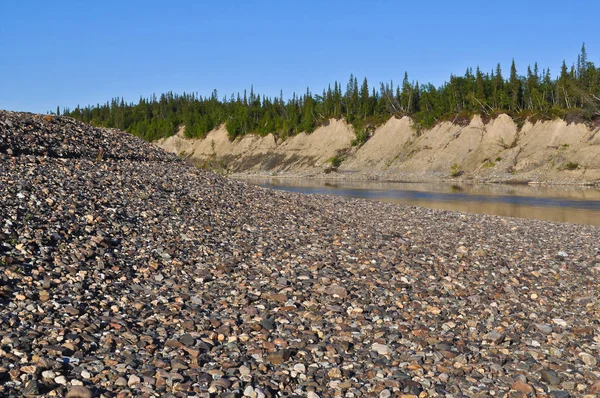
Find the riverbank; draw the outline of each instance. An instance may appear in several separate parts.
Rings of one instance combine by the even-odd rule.
[[[510,393],[562,396],[600,393],[599,350],[600,298],[596,288],[600,262],[600,227],[476,215],[352,199],[274,191],[231,180],[193,166],[130,135],[118,131],[94,128],[63,117],[0,112],[0,301],[0,317],[0,394],[10,397],[43,394],[81,396],[149,395],[154,396],[350,396],[500,396]]]
[[[480,117],[474,117],[467,126],[444,122],[428,130],[417,130],[409,117],[393,118],[373,131],[369,139],[360,147],[352,145],[355,136],[352,127],[339,120],[332,120],[311,134],[300,134],[280,142],[273,135],[261,136],[249,135],[231,142],[224,127],[211,131],[204,140],[191,140],[184,138],[184,128],[176,135],[157,142],[158,146],[188,159],[204,167],[212,167],[230,173],[321,178],[377,180],[419,182],[525,183],[592,185],[600,183],[600,128],[558,120],[529,122],[519,126],[506,114],[485,123]]]
[[[308,194],[322,194],[381,201],[393,203],[481,214],[591,225],[600,225],[600,189],[594,187],[569,185],[479,184],[453,182],[447,183],[386,182],[373,180],[328,180],[304,178],[252,177],[234,177],[251,184],[268,188]]]
[[[496,184],[511,185],[547,186],[600,187],[600,181],[595,179],[590,181],[566,177],[551,179],[540,179],[520,178],[511,174],[497,175],[493,177],[482,177],[463,175],[454,177],[436,173],[410,173],[388,174],[381,173],[332,171],[322,172],[285,172],[253,171],[231,172],[218,168],[216,171],[231,178],[238,179],[266,178],[295,179],[308,179],[318,181],[338,181],[355,182],[371,181],[397,183],[435,183],[469,185],[492,185]]]

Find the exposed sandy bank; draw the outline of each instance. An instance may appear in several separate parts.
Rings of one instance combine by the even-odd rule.
[[[462,126],[448,122],[443,122],[428,130],[417,132],[408,116],[400,119],[392,118],[377,129],[369,140],[360,148],[351,147],[354,131],[343,121],[332,120],[329,125],[321,127],[311,134],[303,133],[279,143],[273,135],[262,137],[251,134],[230,143],[224,127],[211,131],[204,140],[187,140],[180,134],[158,142],[159,146],[169,151],[189,156],[198,164],[217,159],[231,172],[249,174],[301,175],[328,178],[377,179],[415,181],[469,180],[480,182],[536,182],[566,184],[587,184],[600,182],[600,128],[592,129],[583,124],[569,124],[561,120],[526,123],[520,130],[508,115],[502,115],[486,124],[480,117],[474,117],[468,126]],[[331,158],[340,154],[344,160],[336,173],[324,174]]]

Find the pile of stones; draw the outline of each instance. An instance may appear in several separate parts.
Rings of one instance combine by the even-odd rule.
[[[191,165],[124,132],[91,127],[69,118],[0,111],[0,396],[143,397],[327,397],[592,396],[600,392],[600,302],[597,281],[600,271],[600,229],[595,227],[476,215],[351,199],[273,191],[230,180]]]

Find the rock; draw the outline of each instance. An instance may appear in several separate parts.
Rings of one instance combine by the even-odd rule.
[[[70,315],[73,316],[78,316],[80,313],[80,311],[72,306],[71,305],[67,305],[65,308],[65,312]]]
[[[331,378],[341,378],[342,376],[342,372],[337,368],[333,368],[328,371],[328,377]]]
[[[187,346],[192,347],[196,344],[196,339],[194,339],[191,335],[187,334],[184,334],[180,339],[179,341],[183,344]]]
[[[50,300],[50,295],[48,291],[43,290],[39,292],[39,298],[41,302],[46,302]]]
[[[278,351],[274,353],[272,353],[266,356],[265,360],[269,363],[274,365],[278,365],[281,364],[289,359],[290,355],[290,351],[283,349],[285,350]]]
[[[277,294],[273,293],[265,296],[267,299],[280,303],[285,303],[288,299],[287,295],[283,294]]]
[[[390,350],[388,346],[383,344],[377,343],[373,343],[372,346],[372,350],[377,352],[378,354],[382,355],[386,355],[390,354]]]
[[[600,394],[600,380],[598,380],[593,383],[592,383],[587,392],[591,394]]]
[[[574,390],[576,386],[576,383],[571,381],[561,382],[561,387],[565,389],[566,390]]]
[[[521,381],[515,381],[515,382],[511,384],[511,389],[518,392],[525,394],[534,393],[535,391],[533,387],[529,384],[525,382]]]
[[[66,396],[68,398],[92,398],[93,394],[92,391],[85,387],[81,386],[73,386],[69,388],[69,389]]]
[[[578,354],[580,355],[579,356],[584,363],[589,366],[596,366],[597,362],[596,358],[588,353],[582,352]]]
[[[551,370],[544,370],[540,372],[540,374],[542,381],[550,385],[558,385],[562,382],[560,378],[555,371]]]
[[[251,385],[249,385],[244,389],[243,394],[246,397],[256,398],[257,395],[254,389]]]
[[[380,398],[387,398],[391,397],[392,393],[387,389],[385,389],[381,391],[379,395]]]
[[[536,328],[541,332],[545,334],[551,334],[552,332],[552,327],[548,325],[540,324],[535,324]]]
[[[246,366],[243,365],[239,367],[239,371],[240,375],[245,376],[250,375],[251,369]]]
[[[124,377],[120,377],[116,379],[115,384],[116,386],[123,387],[128,386],[128,381]]]
[[[266,398],[266,395],[260,387],[256,387],[254,390],[257,398]]]
[[[299,373],[304,373],[306,372],[306,368],[304,364],[295,364],[293,368],[293,370]]]
[[[214,380],[211,384],[212,386],[219,387],[224,389],[228,389],[232,384],[233,383],[229,380],[224,378],[220,378],[216,380]]]
[[[42,377],[45,379],[54,380],[54,379],[56,376],[55,372],[48,370],[42,372]]]
[[[267,330],[271,331],[271,330],[275,329],[275,320],[272,318],[266,318],[262,320],[260,324],[263,327]]]
[[[491,331],[485,335],[484,339],[491,343],[496,345],[500,344],[504,341],[505,337],[505,335],[496,331]]]
[[[31,380],[26,383],[22,393],[23,393],[23,396],[27,397],[31,397],[40,395],[38,384],[36,380]]]
[[[552,320],[555,324],[560,326],[563,327],[567,327],[567,322],[562,319],[558,318],[556,318]]]
[[[347,291],[344,287],[337,285],[333,285],[327,290],[328,294],[334,297],[340,298],[343,299],[347,297]]]
[[[60,385],[65,385],[67,384],[67,380],[66,380],[65,376],[59,375],[61,376],[57,376],[54,380],[54,382]]]
[[[128,387],[132,388],[134,387],[141,382],[141,378],[135,375],[130,375],[128,380],[127,383]]]

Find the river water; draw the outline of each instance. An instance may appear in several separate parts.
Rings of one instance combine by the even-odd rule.
[[[418,206],[475,213],[594,225],[600,225],[600,190],[590,187],[556,186],[507,185],[499,184],[465,184],[457,185],[438,183],[411,183],[368,181],[334,181],[299,178],[242,178],[250,184],[276,189],[313,194],[325,194],[414,205]]]

